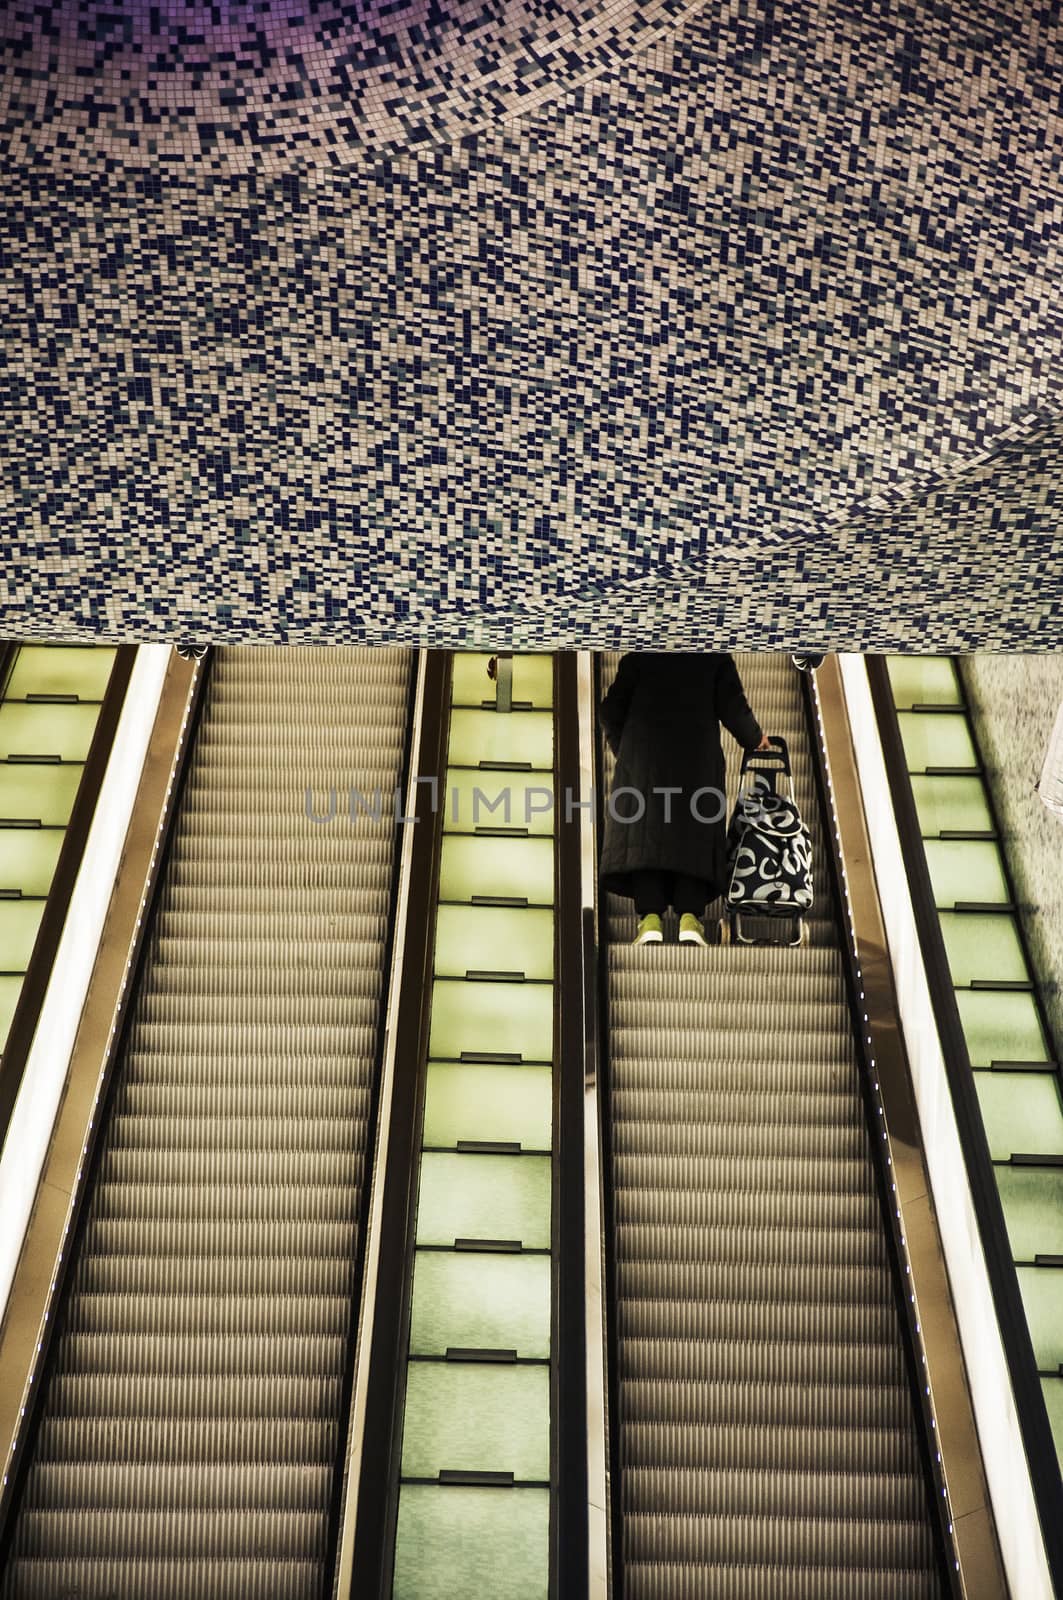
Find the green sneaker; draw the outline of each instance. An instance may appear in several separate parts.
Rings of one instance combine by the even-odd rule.
[[[661,916],[655,914],[648,914],[640,920],[637,933],[633,943],[639,945],[663,942],[663,928]]]
[[[708,944],[701,921],[694,914],[686,913],[680,917],[678,941],[682,943],[696,944],[704,947]]]

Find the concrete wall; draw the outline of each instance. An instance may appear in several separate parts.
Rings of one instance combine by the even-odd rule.
[[[1047,992],[1046,1001],[1057,1050],[1063,1049],[1063,822],[1046,809],[1035,790],[1057,711],[1063,699],[1063,651],[1050,654],[977,654],[959,659],[982,754],[990,775],[1014,881],[1034,961]]]

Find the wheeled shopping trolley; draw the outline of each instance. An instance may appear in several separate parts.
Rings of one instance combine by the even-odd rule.
[[[746,752],[741,767],[738,798],[728,828],[728,882],[726,905],[731,940],[741,944],[775,943],[799,945],[807,938],[804,917],[813,904],[812,841],[796,802],[789,751],[784,738],[770,737],[771,750]],[[755,918],[762,932],[750,932],[750,924]]]

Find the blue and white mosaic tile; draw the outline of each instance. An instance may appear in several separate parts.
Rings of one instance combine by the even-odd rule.
[[[0,191],[3,477],[0,487],[0,625],[10,636],[241,640],[780,647],[820,643],[875,649],[1056,648],[1063,642],[1063,249],[1063,19],[1052,1],[1015,9],[921,4],[621,3],[353,6],[330,1],[15,4],[5,8],[0,93],[9,178]]]

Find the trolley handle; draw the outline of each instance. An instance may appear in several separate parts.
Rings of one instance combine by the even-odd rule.
[[[743,754],[741,769],[743,774],[752,763],[771,763],[774,770],[777,763],[779,769],[788,777],[793,776],[787,742],[782,736],[768,736],[770,745],[777,747],[769,750],[747,749]]]

